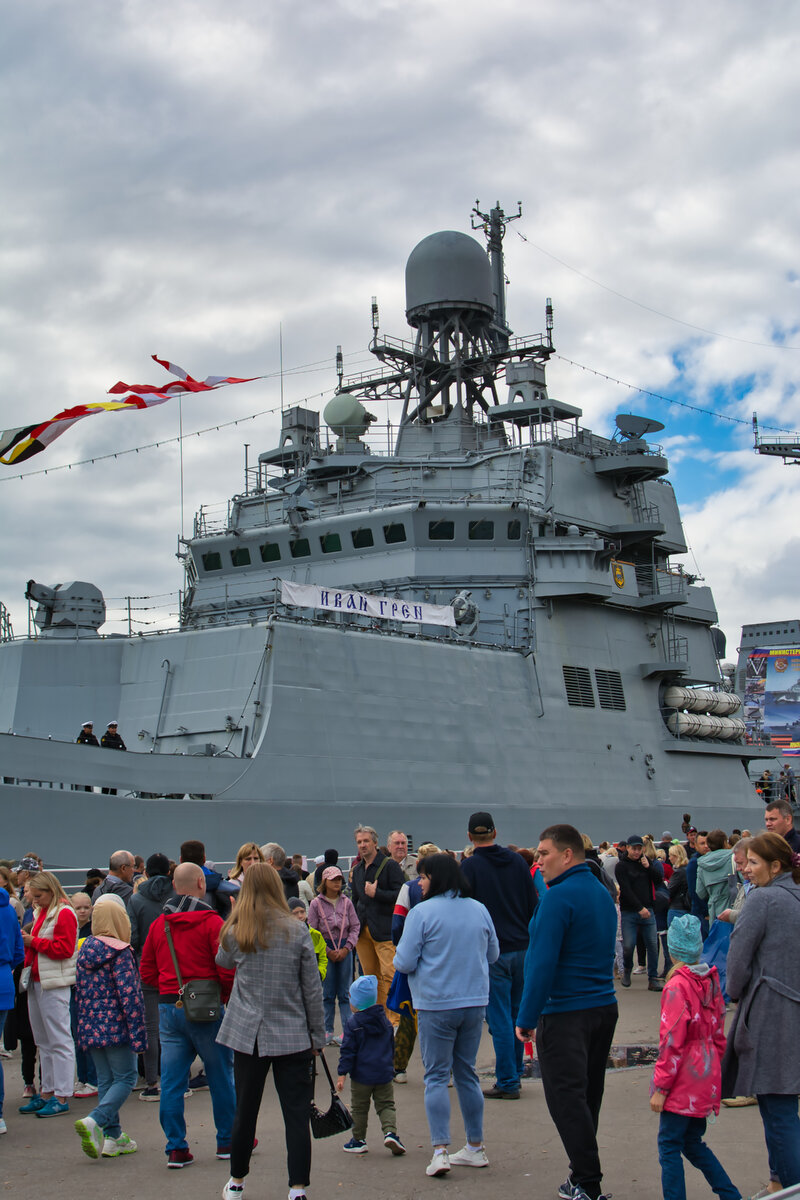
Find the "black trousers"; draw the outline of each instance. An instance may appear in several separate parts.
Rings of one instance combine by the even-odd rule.
[[[536,1035],[536,1047],[547,1106],[568,1156],[573,1181],[581,1186],[592,1200],[600,1196],[602,1175],[596,1137],[603,1094],[607,1062],[618,1017],[618,1006],[614,1004],[602,1007],[541,1016]]]
[[[307,1187],[310,1183],[311,1150],[310,1113],[313,1092],[312,1071],[312,1054],[311,1049],[282,1056],[263,1056],[234,1051],[234,1075],[237,1103],[232,1129],[231,1150],[231,1177],[242,1178],[248,1175],[259,1110],[267,1075],[271,1066],[284,1121],[287,1152],[288,1182],[290,1187]]]

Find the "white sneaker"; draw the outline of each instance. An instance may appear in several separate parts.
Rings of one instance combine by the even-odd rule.
[[[5,1120],[2,1118],[0,1118],[0,1135],[7,1133],[7,1126]]]
[[[243,1196],[244,1184],[234,1184],[231,1178],[222,1190],[222,1200],[240,1200]]]
[[[447,1151],[436,1151],[426,1169],[426,1175],[433,1177],[443,1176],[450,1171],[450,1159]]]
[[[84,1098],[93,1097],[98,1095],[98,1090],[96,1085],[92,1085],[86,1082],[79,1081],[74,1088],[73,1097],[78,1098]]]
[[[93,1118],[87,1116],[76,1121],[74,1127],[81,1140],[83,1152],[92,1159],[98,1159],[103,1145],[103,1136],[102,1129]]]
[[[632,974],[644,974],[646,970],[645,966],[636,965],[632,970]]]
[[[102,1157],[109,1158],[117,1157],[121,1155],[135,1153],[138,1147],[136,1142],[123,1132],[117,1139],[105,1137],[102,1149]]]
[[[450,1163],[456,1165],[461,1165],[478,1168],[489,1166],[489,1161],[484,1148],[476,1149],[472,1149],[468,1144],[463,1149],[454,1154],[449,1156]]]

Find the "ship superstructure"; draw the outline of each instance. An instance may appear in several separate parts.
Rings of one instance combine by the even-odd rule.
[[[202,508],[182,549],[186,578],[179,630],[152,638],[101,637],[103,595],[87,584],[58,590],[31,583],[40,636],[0,646],[0,728],[6,778],[0,798],[51,808],[63,787],[112,787],[119,796],[115,818],[175,838],[223,838],[228,852],[247,839],[313,847],[348,843],[357,820],[406,828],[416,838],[458,843],[470,810],[491,805],[503,837],[530,845],[545,823],[560,816],[598,838],[676,825],[687,808],[715,823],[753,823],[747,763],[766,753],[744,743],[739,700],[725,692],[718,665],[724,649],[711,591],[670,561],[687,548],[665,456],[648,438],[664,427],[645,417],[622,413],[610,438],[582,427],[580,408],[549,396],[545,367],[554,350],[551,302],[542,336],[516,338],[506,323],[502,243],[507,218],[499,205],[478,217],[487,234],[489,253],[471,236],[453,231],[435,233],[416,246],[405,267],[409,341],[383,335],[373,300],[373,372],[346,378],[337,354],[338,390],[322,415],[298,405],[284,410],[279,446],[263,454],[220,520]],[[138,737],[127,755],[68,746],[77,709],[112,712]],[[400,413],[396,430],[377,430],[373,409],[388,399]],[[83,808],[101,802],[95,793],[76,793]]]

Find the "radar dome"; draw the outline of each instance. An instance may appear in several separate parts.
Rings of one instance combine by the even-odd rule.
[[[336,395],[326,406],[323,415],[325,421],[332,431],[341,437],[358,437],[366,431],[370,422],[375,419],[354,396],[347,394]]]
[[[470,307],[484,313],[488,318],[494,314],[494,301],[490,261],[483,247],[468,235],[454,231],[441,231],[426,237],[411,252],[406,265],[406,314],[410,325],[416,326],[433,310]]]

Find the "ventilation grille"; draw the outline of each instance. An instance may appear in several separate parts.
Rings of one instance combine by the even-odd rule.
[[[567,697],[569,705],[579,707],[595,707],[595,701],[590,672],[587,668],[567,666],[562,667]]]
[[[619,711],[626,711],[626,704],[621,677],[619,671],[611,670],[595,669],[595,676],[599,701],[601,708]]]

